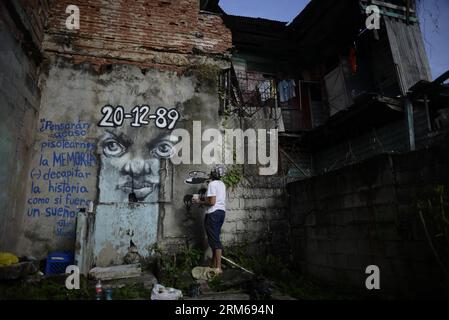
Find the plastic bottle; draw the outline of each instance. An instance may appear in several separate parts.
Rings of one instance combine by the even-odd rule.
[[[106,289],[105,291],[105,294],[106,300],[112,300],[112,289],[108,288],[110,289]]]
[[[96,285],[95,287],[96,293],[96,300],[101,300],[102,296],[103,289],[102,288],[101,280],[99,280]]]

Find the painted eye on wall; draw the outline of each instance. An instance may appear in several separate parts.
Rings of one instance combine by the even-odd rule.
[[[116,157],[122,155],[125,150],[125,147],[123,146],[115,140],[111,139],[107,139],[103,144],[103,151],[106,156],[111,157]]]
[[[158,143],[154,149],[153,148],[153,153],[157,156],[163,158],[169,158],[173,155],[174,151],[174,147],[172,143],[167,141],[163,141],[163,142]]]

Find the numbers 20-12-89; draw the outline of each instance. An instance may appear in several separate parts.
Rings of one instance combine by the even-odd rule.
[[[179,112],[175,109],[167,109],[163,107],[157,108],[155,114],[150,114],[150,107],[145,105],[141,106],[137,106],[132,109],[130,113],[126,113],[122,106],[113,107],[109,105],[107,105],[102,108],[101,112],[103,116],[98,125],[101,127],[121,127],[126,119],[131,119],[131,127],[140,127],[144,125],[149,125],[151,120],[154,120],[157,128],[164,129],[168,129],[170,130],[174,128],[180,116]]]

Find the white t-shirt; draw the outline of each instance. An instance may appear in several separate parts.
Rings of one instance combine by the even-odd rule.
[[[222,181],[218,180],[214,180],[214,181],[209,182],[206,196],[209,197],[215,196],[216,197],[216,201],[214,206],[210,207],[207,211],[207,213],[211,213],[217,210],[221,210],[225,211],[226,195],[226,189],[225,185]]]

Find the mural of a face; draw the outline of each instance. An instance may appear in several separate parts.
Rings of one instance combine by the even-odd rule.
[[[133,193],[139,202],[157,202],[160,181],[161,159],[167,159],[171,157],[174,151],[173,147],[176,142],[170,135],[169,131],[156,128],[146,127],[139,128],[129,127],[123,127],[106,130],[100,139],[98,145],[102,168],[100,172],[100,202],[106,203],[111,202],[128,202],[130,194]]]

